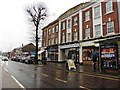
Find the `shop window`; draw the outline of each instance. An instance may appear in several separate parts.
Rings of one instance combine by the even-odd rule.
[[[83,55],[82,53],[83,57],[83,60],[89,60],[87,61],[91,60],[91,55],[94,49],[95,48],[85,48],[87,49],[83,49]]]

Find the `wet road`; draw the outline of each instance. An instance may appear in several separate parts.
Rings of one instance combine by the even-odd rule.
[[[91,90],[95,88],[102,88],[100,89],[107,88],[113,88],[120,89],[120,80],[115,78],[111,78],[99,76],[84,73],[72,72],[73,71],[60,70],[49,67],[46,65],[30,65],[18,62],[10,61],[2,63],[3,64],[3,68],[4,66],[12,76],[13,75],[25,88],[82,88],[86,90]]]

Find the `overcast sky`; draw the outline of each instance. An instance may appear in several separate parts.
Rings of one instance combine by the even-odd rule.
[[[38,3],[42,2],[43,3],[47,6],[49,14],[49,15],[46,21],[45,22],[46,24],[51,22],[58,18],[58,16],[59,16],[67,10],[75,6],[76,5],[80,4],[81,2],[85,2],[90,0],[0,0],[0,51],[9,51],[13,49],[13,48],[20,47],[22,44],[23,43],[24,45],[30,42],[29,40],[30,34],[28,33],[30,28],[30,25],[28,23],[28,19],[25,11],[25,7],[29,6],[34,3]]]

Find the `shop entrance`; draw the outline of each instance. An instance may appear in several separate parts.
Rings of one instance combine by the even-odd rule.
[[[66,49],[65,51],[66,59],[70,59],[74,60],[75,63],[79,63],[79,48],[73,48],[71,49]]]

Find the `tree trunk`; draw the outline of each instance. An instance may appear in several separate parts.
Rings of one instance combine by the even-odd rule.
[[[35,64],[38,64],[38,27],[36,27],[36,57],[35,55],[36,59]]]

